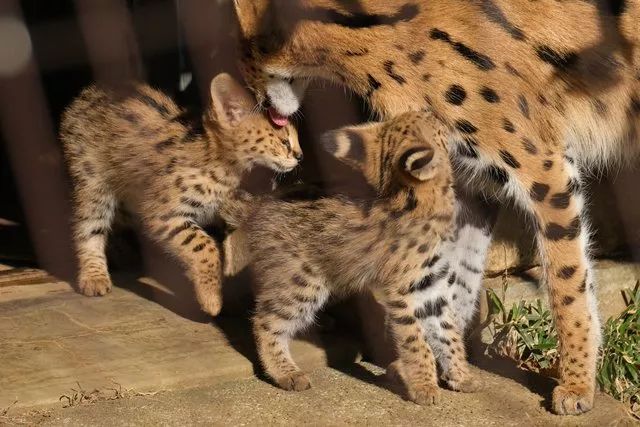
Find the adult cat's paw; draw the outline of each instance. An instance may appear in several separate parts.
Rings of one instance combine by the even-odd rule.
[[[578,415],[587,412],[593,408],[595,393],[590,387],[582,386],[575,386],[559,385],[553,390],[552,401],[552,408],[555,413],[561,415]]]
[[[108,276],[98,276],[90,277],[84,276],[79,279],[78,284],[80,293],[86,296],[101,296],[105,295],[111,291],[112,287],[112,282]]]
[[[310,380],[306,374],[302,371],[298,371],[291,374],[279,377],[275,379],[275,381],[279,387],[285,390],[292,391],[303,391],[311,388],[311,384]]]

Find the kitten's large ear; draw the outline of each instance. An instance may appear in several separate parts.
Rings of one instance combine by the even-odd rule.
[[[366,157],[367,144],[366,141],[375,136],[370,127],[359,127],[355,126],[327,132],[321,136],[321,145],[324,150],[335,157],[348,163],[354,163],[361,166],[365,161]]]
[[[219,125],[224,128],[232,128],[238,125],[243,118],[251,112],[256,104],[249,92],[245,89],[232,77],[228,74],[222,72],[212,79],[210,89],[212,107]]]
[[[268,5],[268,0],[234,0],[234,5],[242,36],[245,38],[250,38],[257,35],[260,24],[260,20],[264,13]]]
[[[428,146],[422,145],[410,148],[405,151],[400,158],[399,165],[400,169],[407,173],[414,178],[421,181],[425,181],[433,177],[435,173],[435,168],[432,162],[435,153],[434,149]]]

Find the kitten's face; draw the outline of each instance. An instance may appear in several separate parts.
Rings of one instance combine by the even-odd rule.
[[[253,97],[228,74],[220,74],[211,81],[211,117],[222,144],[228,149],[236,152],[241,162],[248,165],[261,165],[278,172],[287,172],[295,168],[302,159],[302,153],[296,130],[291,124],[278,125],[257,109]]]

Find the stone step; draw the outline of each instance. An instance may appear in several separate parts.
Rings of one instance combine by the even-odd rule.
[[[178,389],[253,377],[257,365],[252,335],[247,316],[219,318],[212,322],[200,314],[191,317],[169,309],[153,301],[155,288],[146,293],[116,287],[107,297],[89,298],[75,293],[67,283],[54,281],[48,283],[0,287],[0,409],[17,402],[16,407],[55,403],[79,384],[85,390],[114,388],[133,389],[139,392]],[[326,335],[313,331],[292,343],[292,352],[297,362],[305,369],[352,362],[359,358],[358,345],[335,334]]]

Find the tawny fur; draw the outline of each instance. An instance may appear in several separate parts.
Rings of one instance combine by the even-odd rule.
[[[300,104],[307,78],[325,78],[346,86],[364,98],[384,118],[412,110],[431,110],[455,132],[449,143],[458,187],[471,194],[483,193],[514,202],[528,214],[535,227],[559,341],[561,384],[554,390],[552,407],[558,414],[578,414],[592,409],[595,387],[595,374],[600,328],[593,289],[595,285],[587,251],[589,238],[580,174],[608,167],[618,160],[635,158],[640,130],[640,1],[524,0],[335,1],[331,0],[234,0],[242,34],[244,75],[260,102],[268,101],[283,114],[291,114]],[[469,296],[457,311],[464,326],[472,316],[479,295],[482,263],[490,240],[472,223],[460,224],[458,240],[443,248],[440,261],[459,279],[464,272]],[[488,220],[482,210],[469,209],[461,193],[457,208]],[[462,263],[471,256],[476,264],[471,270]]]
[[[387,319],[398,350],[399,359],[395,366],[406,387],[410,399],[419,404],[435,404],[439,395],[437,370],[433,354],[424,338],[426,333],[418,319],[433,317],[448,331],[439,338],[450,347],[454,355],[444,379],[454,390],[475,391],[480,384],[471,377],[467,364],[461,331],[455,328],[448,301],[444,299],[425,304],[414,296],[428,286],[436,272],[431,270],[439,244],[450,234],[454,210],[451,170],[446,149],[446,127],[428,113],[406,113],[387,122],[344,128],[325,135],[322,144],[324,149],[363,174],[376,195],[370,200],[354,200],[345,196],[306,201],[264,201],[248,221],[244,232],[253,256],[252,266],[257,282],[254,328],[259,355],[266,372],[280,387],[290,390],[303,390],[311,386],[308,377],[297,367],[288,350],[289,338],[312,322],[316,313],[332,294],[345,295],[369,289],[387,310]]]
[[[242,175],[258,163],[281,172],[288,171],[297,165],[302,155],[294,127],[274,128],[264,115],[254,113],[255,100],[227,74],[220,74],[211,83],[211,104],[203,118],[203,129],[195,129],[184,121],[185,114],[166,96],[144,84],[133,84],[122,93],[91,86],[82,91],[64,113],[61,126],[61,134],[73,186],[73,230],[79,264],[78,283],[80,292],[88,296],[105,295],[112,287],[105,256],[105,245],[118,205],[122,204],[127,210],[137,214],[144,229],[152,238],[159,242],[184,265],[203,310],[212,315],[217,315],[221,308],[221,260],[217,243],[200,227],[210,223],[217,215],[233,225],[243,220],[250,197],[238,189]]]

